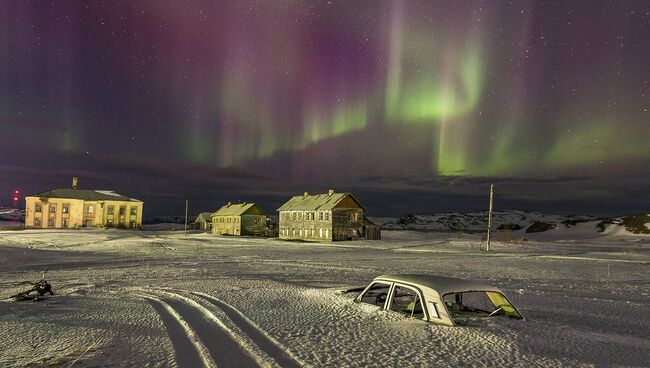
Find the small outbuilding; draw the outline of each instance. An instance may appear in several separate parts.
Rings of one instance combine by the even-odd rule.
[[[203,212],[198,215],[193,223],[193,229],[211,231],[212,229],[212,225],[211,214],[213,213],[207,212]]]
[[[269,221],[268,215],[258,206],[254,203],[246,203],[234,204],[229,202],[211,215],[212,229],[212,234],[227,235],[235,235],[264,236],[267,234],[267,225]]]

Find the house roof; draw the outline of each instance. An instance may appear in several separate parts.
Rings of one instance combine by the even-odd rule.
[[[66,188],[62,189],[55,189],[32,195],[30,197],[53,198],[75,199],[89,201],[121,201],[142,202],[142,201],[125,196],[109,190],[99,190],[77,189]]]
[[[227,204],[223,206],[218,210],[210,215],[211,217],[216,216],[240,216],[244,214],[254,208],[262,214],[265,212],[254,203],[247,203],[243,203],[235,204]]]
[[[365,209],[357,199],[349,192],[341,193],[334,193],[328,194],[330,193],[311,195],[303,195],[295,196],[281,206],[277,211],[305,210],[309,211],[326,210],[330,210],[336,207],[339,202],[348,197],[352,198],[361,208]]]
[[[473,280],[467,280],[440,276],[421,274],[388,274],[379,276],[375,279],[383,279],[396,282],[402,282],[417,285],[421,285],[433,289],[441,296],[449,293],[475,291],[494,291],[501,292],[501,290],[493,286]]]
[[[195,223],[199,222],[200,219],[202,219],[207,222],[210,222],[211,214],[211,212],[201,212],[196,218],[194,222]]]

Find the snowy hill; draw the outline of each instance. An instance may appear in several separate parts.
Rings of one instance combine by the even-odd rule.
[[[509,211],[493,211],[493,228],[498,231],[508,231],[520,233],[569,232],[591,233],[595,235],[599,233],[616,233],[625,232],[633,234],[650,234],[650,215],[646,214],[612,218],[600,218],[583,215],[552,215],[529,211],[513,210]],[[404,230],[439,231],[443,232],[448,231],[481,232],[486,230],[488,218],[486,210],[481,212],[459,213],[448,213],[429,215],[422,215],[408,214],[398,218],[371,218],[374,222],[380,225],[385,229]]]

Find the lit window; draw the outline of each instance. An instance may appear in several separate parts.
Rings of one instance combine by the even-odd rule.
[[[50,204],[49,205],[48,211],[51,213],[57,212],[56,211],[56,206],[57,208],[56,204],[52,204],[54,203]]]
[[[87,213],[89,214],[93,214],[94,212],[94,206],[88,206],[87,209]]]
[[[67,228],[68,227],[69,219],[67,218],[63,218],[62,221],[62,226],[63,228]]]
[[[67,204],[63,204],[62,207],[62,212],[65,213],[69,213],[69,206],[71,205]]]
[[[124,206],[120,206],[119,211],[119,215],[121,216],[125,215],[126,211],[126,207]]]
[[[35,206],[35,212],[41,212],[42,210],[41,204],[40,203],[36,203]]]

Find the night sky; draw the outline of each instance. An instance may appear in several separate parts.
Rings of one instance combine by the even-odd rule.
[[[81,188],[112,189],[145,201],[145,215],[182,214],[186,197],[193,212],[216,210],[223,201],[258,201],[270,214],[289,196],[305,192],[352,191],[374,216],[486,209],[490,182],[497,185],[496,209],[517,208],[561,213],[626,214],[650,211],[650,1],[638,1],[254,1],[205,1],[4,1],[0,6],[0,204],[10,205],[13,189],[29,194],[69,185],[72,176],[79,176]]]

